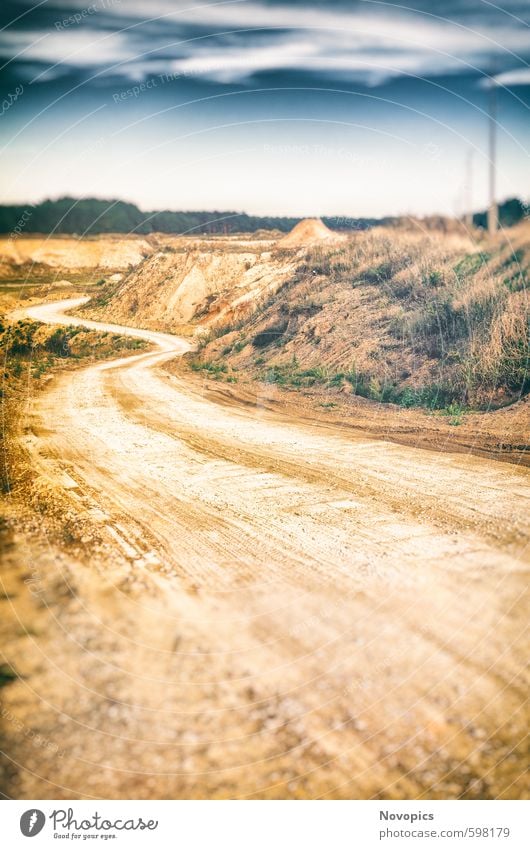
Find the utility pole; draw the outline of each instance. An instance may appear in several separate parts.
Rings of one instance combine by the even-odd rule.
[[[466,164],[465,198],[465,224],[469,231],[473,226],[473,164],[474,150],[470,148],[467,155]]]
[[[494,235],[497,231],[498,227],[498,209],[496,197],[496,134],[497,100],[496,81],[493,71],[490,78],[489,105],[489,197],[488,220],[488,231],[490,235]]]

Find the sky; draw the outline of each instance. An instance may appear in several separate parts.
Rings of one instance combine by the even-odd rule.
[[[403,0],[403,4],[371,0],[237,0],[3,0],[0,21],[0,135],[1,203],[32,203],[61,196],[117,198],[137,203],[141,209],[233,210],[266,215],[310,215],[375,216],[409,214],[462,214],[466,209],[485,209],[488,198],[488,104],[493,84],[497,106],[497,198],[530,197],[530,3],[526,0],[444,0]]]

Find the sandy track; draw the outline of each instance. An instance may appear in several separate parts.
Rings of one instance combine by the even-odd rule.
[[[104,650],[105,662],[120,666],[119,702],[135,708],[115,721],[120,745],[93,742],[102,731],[95,700],[88,700],[85,712],[93,717],[89,757],[81,742],[75,768],[63,776],[71,795],[110,795],[331,796],[524,796],[525,612],[523,603],[528,561],[530,476],[527,471],[486,460],[408,448],[277,416],[263,409],[216,405],[184,380],[172,377],[158,367],[188,348],[187,342],[166,334],[127,329],[158,346],[154,352],[100,364],[62,376],[34,403],[33,436],[26,441],[36,467],[59,487],[67,483],[84,515],[94,515],[135,576],[144,573],[157,589],[143,599],[134,617],[119,599],[112,621],[116,636]],[[124,329],[63,315],[80,302],[71,300],[27,309],[32,318],[51,323],[77,323],[113,333]],[[129,621],[134,621],[142,657],[123,647]],[[27,778],[28,795],[50,794],[42,767],[39,780]],[[145,667],[132,684],[124,670],[133,657]],[[88,779],[86,762],[97,763],[101,784]],[[134,738],[124,750],[122,736]]]

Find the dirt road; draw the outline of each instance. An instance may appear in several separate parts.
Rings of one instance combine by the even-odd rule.
[[[73,514],[85,523],[87,555],[94,539],[108,553],[103,568],[67,564],[76,586],[75,599],[44,626],[45,649],[31,693],[14,689],[12,711],[38,706],[46,739],[74,740],[60,760],[33,752],[32,770],[20,769],[18,793],[36,798],[80,796],[429,797],[515,797],[528,794],[524,776],[528,642],[525,638],[530,488],[528,471],[476,457],[443,454],[372,440],[276,415],[261,407],[217,405],[186,381],[170,375],[159,367],[187,348],[187,342],[158,332],[127,330],[156,344],[156,350],[62,375],[34,400],[25,446],[42,476],[70,495]],[[78,323],[114,333],[124,329],[64,316],[79,300],[29,308],[31,318],[51,323]]]

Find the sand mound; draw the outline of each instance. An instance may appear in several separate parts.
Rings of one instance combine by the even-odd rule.
[[[305,219],[297,224],[291,231],[276,244],[280,247],[290,247],[311,245],[324,240],[342,240],[344,236],[334,232],[327,227],[320,219]]]

